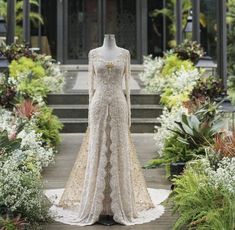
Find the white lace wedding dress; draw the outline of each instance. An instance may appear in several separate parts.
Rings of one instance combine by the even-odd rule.
[[[128,50],[121,48],[119,56],[110,63],[102,58],[99,53],[99,48],[89,51],[89,101],[88,126],[76,160],[64,189],[51,189],[45,190],[45,193],[52,203],[50,210],[55,220],[68,224],[81,226],[94,224],[98,220],[100,215],[111,215],[115,221],[121,224],[126,225],[140,224],[148,222],[160,217],[164,212],[164,207],[159,204],[169,196],[169,190],[147,188],[141,167],[137,157],[136,150],[130,133],[131,117],[130,91],[129,87],[130,73],[130,54]],[[122,87],[123,76],[125,79],[125,95]]]

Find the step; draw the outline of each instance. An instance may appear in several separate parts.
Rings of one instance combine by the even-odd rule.
[[[53,105],[60,104],[64,105],[65,104],[76,104],[80,105],[84,104],[88,104],[88,98],[89,100],[88,92],[86,91],[78,91],[80,92],[66,93],[59,93],[49,94],[47,98],[47,103]],[[154,94],[138,92],[131,92],[131,104],[149,104],[158,105],[160,100],[160,98],[159,94]]]
[[[86,118],[63,118],[61,119],[60,119],[64,125],[64,127],[62,131],[62,133],[83,133],[86,131],[88,124],[88,119]],[[154,132],[154,128],[155,124],[157,126],[161,125],[157,121],[155,117],[155,119],[151,118],[132,118],[131,128],[131,132],[134,133],[152,133]]]
[[[80,104],[82,105],[76,105],[69,104],[65,105],[48,105],[53,109],[53,113],[59,117],[60,118],[87,118],[88,116],[88,105]],[[162,106],[158,105],[143,105],[133,104],[131,107],[131,111],[133,119],[134,118],[154,118],[159,117],[162,113]]]

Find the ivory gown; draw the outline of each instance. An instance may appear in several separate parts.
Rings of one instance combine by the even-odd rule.
[[[55,215],[55,220],[68,224],[81,226],[94,224],[98,220],[100,215],[112,215],[114,220],[119,223],[125,225],[139,224],[151,221],[161,216],[164,211],[164,207],[158,204],[169,196],[169,190],[153,189],[147,188],[141,167],[137,157],[136,150],[132,140],[130,131],[131,121],[131,109],[129,84],[131,72],[130,69],[130,54],[128,50],[121,48],[119,56],[110,63],[102,58],[99,53],[99,48],[89,51],[89,101],[88,126],[79,151],[78,155],[67,182],[65,189],[49,189],[44,191],[53,204],[49,210]],[[121,86],[125,77],[125,95]]]

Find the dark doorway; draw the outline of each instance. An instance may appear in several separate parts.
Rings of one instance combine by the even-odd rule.
[[[132,63],[142,63],[142,55],[147,53],[147,0],[97,0],[81,0],[77,1],[71,0],[59,0],[58,9],[58,34],[57,32],[58,40],[57,52],[59,60],[66,64],[78,64],[87,63],[87,55],[90,49],[100,46],[103,41],[103,35],[106,33],[111,33],[115,34],[118,45],[131,51]]]

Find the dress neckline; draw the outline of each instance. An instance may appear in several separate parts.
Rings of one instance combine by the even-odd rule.
[[[116,61],[120,61],[120,58],[123,53],[122,51],[124,50],[121,48],[120,47],[120,51],[116,58],[115,58],[111,60],[107,60],[101,56],[99,52],[98,53],[98,49],[96,50],[96,54],[99,58],[101,60],[106,63],[112,63]]]

